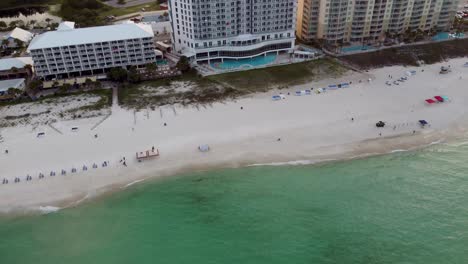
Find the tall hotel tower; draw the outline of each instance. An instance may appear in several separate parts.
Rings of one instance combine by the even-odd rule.
[[[297,0],[169,0],[170,14],[173,30],[173,43],[175,52],[188,57],[194,62],[207,62],[215,59],[220,60],[228,58],[236,59],[253,57],[273,52],[288,52],[294,48],[296,22]]]

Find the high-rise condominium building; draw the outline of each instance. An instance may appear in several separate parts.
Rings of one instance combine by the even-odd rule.
[[[97,27],[82,28],[74,29],[74,22],[63,22],[56,31],[47,32],[34,38],[28,48],[34,61],[34,66],[36,71],[36,75],[45,79],[77,77],[78,76],[104,73],[110,69],[116,67],[140,66],[150,63],[154,63],[156,60],[153,41],[154,34],[150,26],[130,23],[116,25]]]
[[[397,33],[402,33],[409,29],[413,31],[419,30],[426,31],[433,29],[441,31],[449,29],[455,15],[457,5],[459,0],[299,0],[298,15],[297,33],[300,38],[307,41],[312,40],[322,39],[329,43],[352,42],[375,41],[384,36],[386,32]]]
[[[169,0],[170,11],[173,28],[173,43],[175,52],[188,57],[193,61],[200,62],[217,59],[234,58],[247,58],[272,52],[289,51],[294,49],[297,0]]]

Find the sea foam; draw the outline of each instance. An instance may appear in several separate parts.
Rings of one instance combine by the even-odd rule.
[[[43,214],[47,214],[57,212],[63,208],[51,206],[41,206],[38,208],[41,213]]]

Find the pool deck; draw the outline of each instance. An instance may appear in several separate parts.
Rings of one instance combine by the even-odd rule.
[[[372,48],[374,49],[359,50],[348,52],[335,53],[335,52],[329,50],[323,49],[323,52],[328,55],[335,57],[347,56],[348,55],[363,53],[372,52],[387,49],[405,46],[414,46],[433,43],[438,43],[447,41],[451,41],[459,39],[463,39],[468,38],[468,34],[465,34],[461,37],[444,39],[440,40],[432,40],[434,39],[411,43],[402,43],[389,46],[375,47]]]
[[[302,62],[309,60],[290,58],[289,54],[281,54],[277,55],[276,59],[271,63],[263,65],[248,67],[249,68],[243,67],[233,68],[229,69],[225,69],[215,68],[208,64],[199,64],[194,68],[203,76],[207,76],[220,74],[232,72],[236,72],[249,70],[265,68],[270,67],[285,65]],[[322,55],[317,57],[313,60],[324,57]]]

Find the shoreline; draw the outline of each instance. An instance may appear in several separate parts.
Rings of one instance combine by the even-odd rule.
[[[10,208],[7,210],[0,210],[0,216],[11,216],[34,215],[53,213],[61,210],[75,207],[87,202],[103,199],[118,192],[126,190],[139,184],[150,184],[168,177],[176,177],[188,174],[210,171],[255,167],[274,166],[317,166],[340,162],[344,162],[404,152],[419,151],[431,147],[431,146],[453,142],[457,142],[460,139],[456,137],[448,141],[444,138],[432,142],[426,141],[427,144],[400,144],[407,149],[382,149],[382,152],[366,152],[361,149],[357,152],[350,151],[330,156],[325,158],[313,157],[317,160],[312,159],[281,161],[275,160],[270,162],[260,163],[251,163],[247,160],[234,165],[226,163],[225,164],[203,165],[190,165],[161,173],[155,176],[149,175],[155,173],[143,174],[133,180],[128,182],[121,182],[95,189],[91,193],[81,194],[61,200],[56,200],[48,204],[31,204],[25,207]],[[394,137],[365,140],[371,144],[380,143],[396,137]],[[415,135],[410,134],[396,136],[406,141]],[[353,143],[357,145],[364,143],[364,141]],[[396,147],[400,147],[399,143]]]
[[[289,165],[294,162],[312,164],[349,160],[401,151],[420,149],[439,141],[451,141],[461,137],[468,129],[468,117],[464,102],[468,100],[468,91],[464,91],[463,80],[468,78],[468,70],[459,67],[465,59],[451,59],[454,71],[448,75],[434,75],[436,70],[448,62],[420,67],[407,67],[395,66],[372,70],[365,74],[350,73],[338,79],[354,81],[350,88],[307,96],[289,96],[284,100],[273,102],[270,97],[275,91],[255,95],[232,102],[221,103],[199,110],[193,107],[162,107],[153,111],[147,110],[135,113],[114,106],[111,118],[92,131],[86,129],[93,126],[92,120],[77,120],[62,122],[57,125],[62,131],[73,126],[80,126],[79,133],[66,133],[59,135],[46,128],[11,127],[1,131],[6,144],[10,151],[9,155],[0,154],[0,167],[4,168],[0,178],[30,174],[35,179],[15,184],[0,185],[0,214],[30,213],[39,208],[52,211],[59,207],[71,207],[127,188],[142,181],[146,183],[163,177],[184,174],[189,172],[257,166],[266,166],[270,164]],[[110,160],[109,167],[71,174],[69,170],[66,176],[59,175],[60,168],[68,168]],[[390,73],[400,77],[409,69],[418,69],[418,74],[399,86],[385,86],[385,77]],[[153,145],[160,150],[161,156],[155,159],[139,163],[131,158],[135,152],[150,149]],[[452,101],[431,106],[425,105],[423,99],[440,94],[449,95]],[[294,87],[288,90],[292,94],[297,90],[323,86],[339,80],[324,80],[319,82]],[[421,119],[427,119],[431,124],[430,128],[420,129],[416,122]],[[212,150],[202,154],[195,148],[202,144],[209,144]],[[389,125],[382,129],[375,128],[375,122],[385,120]],[[46,137],[39,139],[32,137],[41,129],[47,132]],[[39,181],[33,171],[44,171],[45,179]],[[372,82],[356,82],[364,76],[373,76]],[[129,167],[124,167],[118,161],[123,157],[127,157]],[[57,176],[49,177],[47,172],[51,168],[57,169]]]

